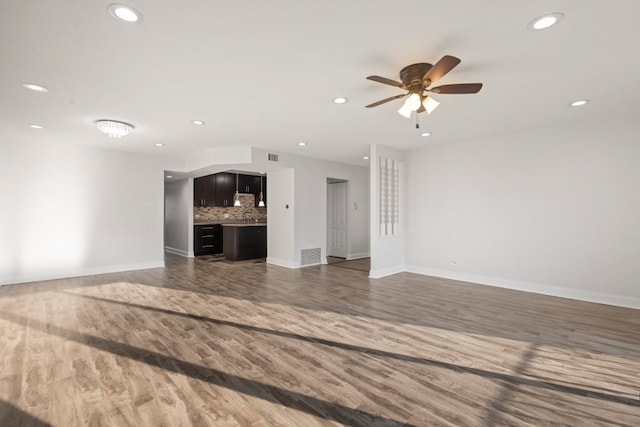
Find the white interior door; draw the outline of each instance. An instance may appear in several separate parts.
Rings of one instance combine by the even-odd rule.
[[[347,182],[328,183],[328,241],[327,256],[347,258],[347,237],[348,233],[347,220],[347,197],[348,187]]]

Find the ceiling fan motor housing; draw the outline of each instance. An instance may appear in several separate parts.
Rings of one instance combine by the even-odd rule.
[[[404,67],[400,72],[400,78],[403,84],[404,84],[408,87],[413,86],[417,84],[422,85],[422,80],[425,75],[434,65],[427,63],[417,63]]]

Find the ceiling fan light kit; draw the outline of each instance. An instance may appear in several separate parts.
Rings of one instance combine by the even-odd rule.
[[[417,93],[413,93],[405,100],[404,107],[412,111],[417,111],[420,107],[422,102],[421,101],[421,95]]]
[[[432,98],[428,96],[423,100],[422,104],[428,114],[431,114],[440,104],[439,102]]]
[[[399,114],[406,118],[410,118],[413,111],[407,108],[405,104],[402,105],[402,106],[398,111]]]
[[[407,97],[398,112],[402,117],[410,118],[413,111],[417,114],[424,112],[431,114],[440,103],[426,93],[451,94],[473,94],[479,92],[482,87],[482,83],[473,83],[453,84],[429,87],[439,80],[462,61],[457,58],[446,54],[434,65],[427,63],[417,63],[404,67],[400,72],[400,82],[378,76],[367,76],[369,80],[393,86],[407,91],[407,93],[390,97],[367,105],[366,108],[371,108],[401,98]]]

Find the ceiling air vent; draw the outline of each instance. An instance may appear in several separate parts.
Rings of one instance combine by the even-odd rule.
[[[278,162],[278,154],[270,153],[268,153],[268,160],[271,161]]]

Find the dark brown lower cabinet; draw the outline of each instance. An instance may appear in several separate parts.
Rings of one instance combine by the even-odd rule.
[[[194,225],[194,255],[196,256],[222,253],[223,249],[223,232],[221,224],[213,224],[209,225]]]
[[[261,258],[266,258],[267,254],[267,229],[266,225],[230,226],[223,226],[223,245],[225,258],[232,261],[236,261]]]

